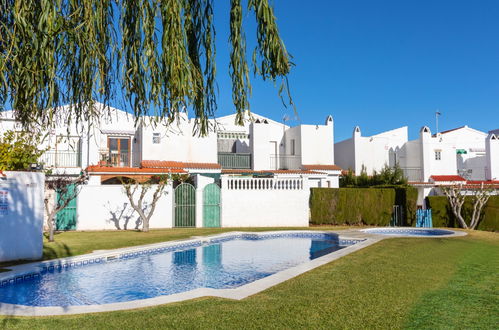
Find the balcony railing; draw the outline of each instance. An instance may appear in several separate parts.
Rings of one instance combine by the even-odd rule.
[[[81,154],[76,151],[46,151],[40,158],[40,163],[43,163],[45,167],[81,167]]]
[[[301,168],[301,156],[299,155],[275,155],[275,154],[270,156],[270,169],[273,170],[296,170]]]
[[[127,153],[105,152],[101,152],[101,164],[99,164],[103,166],[118,167],[129,167],[130,165],[130,153],[126,152]]]
[[[407,168],[402,168],[405,178],[406,177],[408,181],[413,182],[419,182],[423,181],[423,176],[422,169],[418,167],[405,167]]]
[[[232,153],[218,152],[218,162],[223,168],[230,169],[251,169],[251,153]]]

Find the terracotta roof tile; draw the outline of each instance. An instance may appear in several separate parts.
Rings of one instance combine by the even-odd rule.
[[[148,160],[143,160],[141,163],[141,167],[146,168],[157,168],[188,169],[220,169],[221,167],[218,163],[192,163],[188,162],[170,161]]]
[[[340,171],[343,169],[338,166],[333,164],[329,165],[302,165],[302,167],[306,170],[335,170]]]
[[[435,182],[439,182],[446,181],[444,182],[453,181],[465,181],[467,180],[458,175],[433,175],[429,177]]]
[[[90,173],[131,173],[129,174],[138,173],[142,174],[153,173],[187,173],[183,169],[179,169],[169,168],[168,169],[162,168],[146,168],[124,167],[113,167],[94,165],[92,165],[87,167],[86,171]]]

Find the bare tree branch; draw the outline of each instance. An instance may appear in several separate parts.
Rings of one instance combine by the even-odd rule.
[[[155,210],[158,201],[164,193],[164,190],[169,181],[169,177],[163,174],[162,176],[154,177],[148,181],[143,183],[126,181],[122,178],[120,178],[126,195],[130,202],[131,207],[138,213],[142,223],[142,232],[149,232],[149,222]],[[147,207],[143,207],[144,200],[153,183],[157,184],[147,213]],[[135,200],[135,194],[138,189],[140,189],[140,193],[137,202]],[[132,186],[133,183],[133,190]]]

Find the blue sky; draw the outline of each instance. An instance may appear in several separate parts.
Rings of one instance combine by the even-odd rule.
[[[435,112],[438,108],[442,115],[439,120],[440,130],[466,125],[484,131],[499,128],[499,1],[495,0],[402,0],[318,0],[314,1],[292,0],[274,0],[274,6],[281,34],[296,64],[290,76],[291,89],[301,122],[305,124],[318,124],[323,122],[328,114],[332,114],[335,121],[335,140],[339,141],[350,137],[354,126],[359,124],[365,136],[408,124],[410,138],[416,138],[420,126],[427,125],[435,131]],[[228,73],[228,22],[229,0],[216,2],[218,79],[220,94],[217,116],[233,113],[230,80]],[[286,114],[293,116],[293,110],[284,108],[272,84],[253,77],[253,95],[250,101],[252,111],[279,121]],[[245,20],[249,54],[253,51],[255,35],[253,15],[247,14]],[[299,121],[290,121],[293,126]]]

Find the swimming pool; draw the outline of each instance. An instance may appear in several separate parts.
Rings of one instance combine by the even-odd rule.
[[[364,229],[360,231],[371,234],[385,235],[394,236],[409,236],[426,237],[430,237],[457,236],[466,235],[466,233],[458,231],[454,231],[441,229],[429,228],[397,227],[386,227],[382,228],[374,228]]]
[[[220,235],[216,237],[159,245],[149,249],[141,248],[127,250],[115,255],[106,255],[93,258],[83,258],[78,261],[43,263],[38,272],[30,272],[9,278],[3,278],[0,282],[0,303],[7,305],[19,305],[40,307],[55,306],[77,306],[110,304],[134,301],[189,292],[200,288],[219,289],[234,289],[276,274],[327,255],[362,241],[361,239],[340,239],[338,235],[329,233],[293,232]]]

